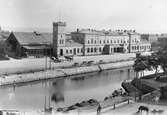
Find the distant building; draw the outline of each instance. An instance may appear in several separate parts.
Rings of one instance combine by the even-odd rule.
[[[141,39],[143,39],[149,41],[150,43],[157,42],[158,38],[159,35],[157,34],[141,34]]]
[[[102,30],[104,31],[99,31],[91,29],[81,29],[80,31],[78,28],[76,32],[71,32],[71,39],[67,39],[66,30],[66,23],[64,22],[54,22],[53,25],[53,51],[55,56],[75,55],[99,55],[104,54],[123,53],[139,52],[146,51],[150,51],[151,47],[151,44],[146,40],[141,39],[141,38],[140,34],[139,34],[134,31],[108,31]]]
[[[0,30],[0,55],[5,55],[5,41],[9,36],[10,33],[7,31]]]
[[[13,56],[17,56],[21,57],[26,56],[24,57],[30,56],[41,57],[45,55],[51,50],[52,38],[52,34],[50,33],[46,33],[30,32],[11,32],[11,33],[7,40],[6,41],[6,51],[8,55]]]

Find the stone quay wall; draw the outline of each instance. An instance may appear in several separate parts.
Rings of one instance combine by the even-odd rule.
[[[35,81],[42,80],[50,79],[60,77],[66,77],[74,75],[83,74],[93,72],[99,72],[105,70],[114,69],[124,67],[128,67],[133,65],[134,63],[134,61],[132,60],[128,60],[126,61],[122,61],[113,63],[99,64],[95,64],[87,66],[80,66],[76,67],[62,68],[54,69],[43,71],[29,73],[19,74],[10,74],[12,75],[4,76],[0,77],[0,86],[9,85],[14,85],[18,83],[22,83]]]

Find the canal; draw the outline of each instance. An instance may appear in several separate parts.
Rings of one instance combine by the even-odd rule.
[[[14,87],[10,86],[2,87],[0,89],[0,108],[9,109],[29,110],[34,109],[43,109],[45,105],[48,106],[50,105],[55,108],[68,106],[84,100],[87,100],[92,98],[96,99],[100,101],[104,99],[105,97],[109,95],[116,89],[120,88],[121,86],[121,82],[124,80],[128,80],[133,78],[134,76],[134,72],[129,68],[120,68],[122,69],[111,70],[95,73],[93,73],[78,75],[79,79],[75,79],[74,76],[70,77],[53,79],[45,81],[41,81],[23,84],[20,84]]]

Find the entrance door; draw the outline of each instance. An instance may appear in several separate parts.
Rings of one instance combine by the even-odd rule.
[[[63,49],[60,49],[60,56],[63,56]]]

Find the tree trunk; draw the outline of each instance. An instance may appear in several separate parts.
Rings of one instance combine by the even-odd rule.
[[[157,69],[156,67],[155,76],[157,76],[158,71],[158,67]]]
[[[136,78],[138,78],[138,72],[136,72]]]

